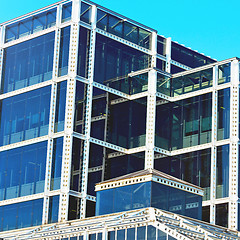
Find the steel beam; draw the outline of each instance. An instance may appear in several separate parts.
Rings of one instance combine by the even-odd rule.
[[[95,5],[92,5],[91,18],[91,24],[92,28],[90,32],[89,60],[88,65],[88,76],[89,84],[86,85],[86,91],[85,114],[84,135],[86,136],[86,140],[84,141],[83,150],[83,162],[82,166],[81,189],[81,193],[83,197],[81,199],[80,214],[80,218],[85,218],[86,214],[87,189],[88,179],[89,154],[90,148],[90,137],[91,125],[92,103],[93,85],[94,69],[95,55],[96,33],[96,27],[97,9]]]

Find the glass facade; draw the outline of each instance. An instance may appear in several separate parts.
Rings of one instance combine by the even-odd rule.
[[[35,200],[3,206],[0,206],[0,231],[4,231],[21,228],[34,226],[41,225],[42,221],[42,217],[43,199],[39,199]]]
[[[45,176],[46,165],[47,147],[47,141],[42,142],[6,151],[0,152],[0,200],[4,200],[18,197],[44,192]]]
[[[48,134],[49,120],[50,104],[51,90],[50,86],[42,88],[36,90],[25,93],[1,100],[0,103],[1,118],[0,123],[0,146],[6,145],[46,135]]]
[[[12,46],[5,49],[4,55],[3,72],[2,76],[1,93],[4,93],[19,89],[39,83],[49,80],[52,78],[53,63],[54,45],[55,34],[52,32],[45,35]]]
[[[70,220],[94,216],[96,201],[95,183],[107,180],[150,167],[204,188],[204,197],[203,220],[216,219],[215,223],[225,227],[232,217],[228,198],[232,190],[234,197],[238,195],[230,184],[239,174],[230,174],[235,163],[240,166],[238,156],[239,149],[235,150],[235,134],[239,135],[239,126],[234,127],[239,118],[236,113],[239,103],[237,85],[239,72],[237,68],[238,58],[218,62],[159,35],[153,30],[91,2],[79,2],[78,9],[74,8],[76,2],[70,0],[58,3],[2,24],[0,28],[2,39],[0,46],[0,152],[0,231],[58,222],[59,219]],[[129,239],[174,239],[159,230],[147,226],[126,229],[121,231],[110,230],[109,239],[119,239],[125,236]],[[181,204],[174,200],[176,196],[169,196],[167,202],[172,205],[166,209],[181,213],[191,214],[196,210],[191,208],[191,198],[184,197],[186,205],[180,209],[175,207]],[[121,205],[116,205],[122,195],[118,192],[118,198],[111,204],[120,212]],[[148,205],[132,202],[133,192],[128,204],[137,207]],[[79,26],[73,19],[80,7]],[[90,239],[102,239],[100,234],[90,233]],[[62,205],[65,194],[69,203],[63,209]],[[210,197],[215,188],[216,194],[210,202]],[[217,180],[212,189],[211,179]],[[75,71],[68,75],[70,67]],[[210,166],[214,159],[216,167]],[[156,207],[162,208],[155,200]],[[198,69],[185,70],[197,67],[202,67]],[[96,11],[96,19],[92,15]],[[153,54],[157,49],[157,56]]]
[[[172,187],[149,181],[150,182],[146,182],[118,187],[97,191],[96,215],[101,215],[132,210],[141,208],[152,207],[160,209],[165,210],[179,214],[201,220],[201,208],[202,200],[200,196],[178,189]]]

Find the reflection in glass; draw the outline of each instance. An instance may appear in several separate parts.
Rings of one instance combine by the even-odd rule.
[[[228,64],[225,64],[218,66],[218,84],[221,84],[225,83],[230,82],[231,78],[230,80],[231,76],[231,63],[226,63]]]
[[[63,142],[63,137],[59,138],[55,138],[53,141],[53,146],[52,163],[51,179],[51,183],[50,190],[55,190],[60,189],[61,178],[62,160]]]
[[[218,146],[217,149],[217,158],[216,185],[216,198],[221,198],[228,197],[229,195],[229,145],[224,145],[222,146]]]
[[[222,204],[217,204],[216,207],[216,220],[215,224],[218,225],[225,227],[228,227],[228,203],[224,203]]]
[[[87,78],[88,77],[87,64],[88,64],[89,44],[90,31],[87,29],[81,26],[79,34],[79,39],[78,56],[78,60],[77,75]]]
[[[9,42],[17,39],[31,34],[51,27],[55,25],[56,23],[56,8],[55,8],[48,11],[35,15],[31,17],[10,25],[6,26],[5,41],[5,42]]]
[[[42,136],[48,134],[49,116],[50,108],[50,104],[51,86],[46,87],[42,88],[18,95],[9,98],[3,99],[0,103],[1,114],[0,127],[0,146],[18,142]]]
[[[3,213],[2,218],[0,218],[0,231],[4,231],[34,226],[43,224],[42,223],[42,215],[43,203],[43,199],[39,199],[35,200],[29,201],[8,205],[2,206],[0,206],[0,213]]]
[[[217,123],[217,140],[221,140],[229,138],[230,134],[230,88],[226,88],[228,89],[223,89],[218,91],[218,106]]]
[[[111,143],[122,147],[129,148],[133,148],[145,145],[146,129],[146,99],[145,98],[135,101],[129,101],[117,104],[111,105],[109,109],[108,128],[107,141]],[[126,114],[121,114],[124,112]]]
[[[58,217],[59,203],[59,195],[55,196],[53,196],[49,198],[49,208],[48,219],[48,223],[53,223],[58,221]]]
[[[65,112],[66,99],[67,81],[62,81],[64,82],[57,83],[57,97],[56,101],[55,118],[55,123],[54,128],[55,126],[55,132],[59,132],[64,130]]]
[[[192,68],[198,67],[209,64],[217,61],[215,60],[214,60],[201,54],[194,51],[178,44],[179,43],[172,42],[171,47],[171,58],[176,61]]]
[[[94,81],[98,82],[116,89],[126,93],[131,94],[142,92],[147,90],[147,75],[144,74],[135,76],[131,74],[132,72],[144,69],[149,67],[150,63],[150,57],[146,54],[115,41],[100,35],[101,34],[97,34],[96,45],[95,67],[94,72]]]
[[[212,86],[213,72],[213,68],[209,68],[202,71],[200,71],[182,76],[174,78],[172,78],[172,96],[177,96],[183,94],[184,94],[202,89],[207,88]]]
[[[210,200],[210,188],[211,166],[211,152],[210,148],[205,150],[197,151],[189,153],[179,155],[171,157],[162,157],[158,158],[155,154],[154,168],[160,171],[168,174],[175,177],[201,187],[204,189],[204,195],[203,200]]]
[[[69,52],[70,34],[70,26],[62,29],[61,30],[60,47],[59,63],[58,76],[68,75],[68,66]]]
[[[72,8],[72,2],[70,2],[68,3],[63,5],[62,8],[62,22],[66,22],[70,20],[71,20]]]
[[[111,33],[115,35],[123,38],[129,41],[149,49],[151,47],[150,46],[149,42],[151,33],[122,19],[107,13],[99,9],[97,11],[97,27],[103,30]]]
[[[140,170],[143,170],[144,168],[144,156],[145,158],[144,152],[141,153],[131,154],[110,158],[112,157],[107,158],[105,174],[105,180],[124,175],[130,173]]]
[[[47,149],[47,142],[42,142],[6,151],[0,153],[0,201],[3,200],[19,197],[33,194],[40,193],[44,191],[45,176],[45,172]]]
[[[81,2],[81,7],[80,20],[86,23],[90,24],[91,22],[91,6],[83,2]]]
[[[212,105],[211,93],[206,94],[195,97],[186,99],[172,103],[160,104],[157,103],[156,116],[156,131],[155,142],[157,147],[163,148],[169,150],[174,150],[187,147],[194,146],[201,144],[207,143],[211,141]]]
[[[54,42],[55,34],[53,32],[47,34],[19,44],[6,48],[4,52],[4,58],[2,80],[1,89],[1,93],[5,93],[32,85],[52,79],[53,60]]]

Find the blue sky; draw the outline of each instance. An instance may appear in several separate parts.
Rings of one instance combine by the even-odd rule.
[[[110,9],[157,30],[159,34],[168,37],[172,37],[172,40],[176,41],[184,45],[214,58],[218,60],[222,60],[236,56],[240,57],[240,34],[239,27],[240,19],[239,17],[240,1],[234,0],[183,0],[153,0],[149,1],[135,0],[93,0],[94,2]],[[1,0],[0,17],[0,23],[37,9],[56,2],[53,0],[15,0],[7,1]]]

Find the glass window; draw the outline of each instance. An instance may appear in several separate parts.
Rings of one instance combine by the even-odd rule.
[[[62,22],[66,22],[70,20],[71,20],[72,8],[72,2],[65,4],[62,6]]]
[[[202,89],[207,88],[212,86],[213,73],[213,69],[211,68],[201,71],[200,71],[190,74],[174,78],[172,78],[172,96],[177,96],[183,94],[184,94]]]
[[[228,227],[228,203],[223,203],[225,204],[217,204],[216,207],[216,220],[215,224],[218,225],[225,227]]]
[[[171,94],[171,85],[172,79],[162,74],[157,73],[157,92],[159,92],[168,96],[172,95]]]
[[[9,42],[17,39],[31,34],[51,27],[55,25],[56,21],[56,8],[44,12],[23,20],[13,24],[6,26],[5,42]]]
[[[79,218],[80,211],[79,207],[81,204],[81,199],[76,197],[70,196],[69,195],[68,215],[68,220],[80,219]]]
[[[61,178],[62,160],[63,143],[63,139],[62,137],[60,138],[55,138],[53,142],[53,146],[52,163],[51,181],[50,191],[51,190],[55,190],[60,189]]]
[[[150,67],[150,57],[146,54],[120,43],[105,37],[98,34],[97,33],[96,46],[95,66],[94,73],[94,81],[98,82],[128,94],[132,94],[142,92],[147,90],[147,74],[138,75],[133,77],[130,73]]]
[[[2,100],[0,104],[1,113],[0,128],[0,146],[38,137],[48,134],[50,105],[51,86],[46,87],[42,88],[18,95],[8,98]]]
[[[48,223],[53,223],[58,221],[58,217],[59,205],[59,196],[53,196],[49,198],[49,208],[48,219]]]
[[[204,221],[210,223],[210,206],[204,206],[206,207],[202,207],[202,221]]]
[[[99,9],[97,11],[97,27],[105,31],[110,32],[110,33],[123,38],[129,41],[139,45],[145,48],[150,48],[150,46],[149,42],[151,33],[126,21],[125,20],[112,15],[105,12]]]
[[[90,31],[87,29],[81,26],[80,28],[79,37],[78,58],[78,63],[77,74],[83,77],[88,78],[88,71],[87,71],[89,56],[88,57],[89,50],[89,39]]]
[[[59,132],[64,130],[65,113],[66,99],[67,81],[62,81],[64,82],[57,83],[57,96],[56,103],[55,120],[55,132]]]
[[[181,72],[186,71],[186,70],[176,66],[172,64],[171,65],[171,74],[175,74]]]
[[[104,153],[104,149],[103,147],[96,144],[90,143],[90,149],[89,164],[89,168],[100,166],[103,164]]]
[[[162,60],[157,58],[156,67],[158,69],[164,71],[166,71],[166,62]]]
[[[144,152],[140,153],[128,155],[126,155],[115,157],[111,157],[109,156],[106,161],[106,165],[105,180],[113,178],[144,169],[144,156],[145,156]]]
[[[83,83],[79,81],[76,81],[76,88],[75,105],[75,109],[74,126],[74,131],[78,132],[79,133],[83,134],[85,129],[84,128],[84,117],[85,99],[85,89],[87,86]]]
[[[90,24],[91,22],[91,6],[83,2],[81,2],[81,7],[80,20],[86,23]]]
[[[210,58],[196,52],[192,50],[174,42],[172,42],[171,51],[171,58],[176,61],[192,68],[198,67],[215,62],[217,62],[216,61]]]
[[[218,91],[218,113],[217,118],[218,122],[217,126],[217,140],[221,140],[229,138],[230,134],[230,88],[226,88],[228,89],[223,89]]]
[[[145,240],[146,236],[145,237],[146,233],[146,226],[141,226],[143,227],[137,227],[137,239],[140,240]]]
[[[87,194],[94,196],[96,196],[95,188],[95,184],[99,183],[100,181],[101,183],[102,177],[102,171],[98,171],[94,172],[89,172],[88,175],[88,181]]]
[[[157,240],[167,240],[167,234],[162,231],[157,229]]]
[[[3,216],[2,229],[1,227],[0,231],[4,231],[33,226],[40,225],[42,224],[42,215],[43,203],[43,199],[39,199],[35,200],[29,201],[8,205],[0,207],[0,212],[2,212]]]
[[[108,238],[106,239],[111,240],[115,240],[115,231],[109,231],[107,235]]]
[[[122,230],[117,230],[117,240],[124,240],[125,238],[125,231],[127,230],[124,229],[120,229]]]
[[[1,93],[5,93],[32,85],[52,79],[54,47],[54,42],[55,34],[56,33],[52,32],[47,34],[19,44],[6,48],[4,52],[4,58],[2,80],[1,89]]]
[[[109,113],[107,135],[107,141],[111,143],[122,147],[129,148],[133,148],[145,145],[146,129],[146,98],[143,98],[136,101],[129,101],[117,104],[110,105],[109,109]],[[126,113],[123,115],[122,113]]]
[[[231,63],[226,63],[228,64],[225,64],[218,66],[218,84],[222,84],[225,83],[230,82],[231,74]]]
[[[155,138],[156,146],[166,149],[171,150],[193,146],[210,142],[211,140],[212,106],[212,100],[211,93],[191,98],[186,99],[172,103],[162,104],[157,103],[156,116],[156,134]]]
[[[86,217],[90,217],[95,216],[95,210],[96,202],[91,201],[87,200],[86,205]],[[99,239],[101,238],[99,235]]]
[[[226,145],[222,146],[218,146],[217,149],[217,167],[216,186],[216,198],[221,198],[228,197],[229,195],[229,145]]]
[[[81,190],[81,183],[80,185],[81,178],[81,174],[82,174],[81,170],[82,158],[82,153],[83,141],[79,139],[75,138],[73,138],[72,156],[71,175],[71,180],[70,189],[76,191],[80,192]]]
[[[131,240],[129,239],[134,240],[135,238],[135,228],[128,228],[127,231],[127,240]]]
[[[69,54],[70,36],[70,26],[62,29],[61,30],[60,49],[59,61],[59,65],[58,76],[68,75],[68,64]]]
[[[157,53],[162,55],[166,56],[166,38],[165,38],[161,36],[157,36]]]
[[[154,168],[160,171],[168,174],[201,187],[204,189],[204,195],[203,200],[210,200],[210,188],[211,166],[211,152],[210,148],[205,150],[197,151],[189,153],[166,158],[155,156]]]

